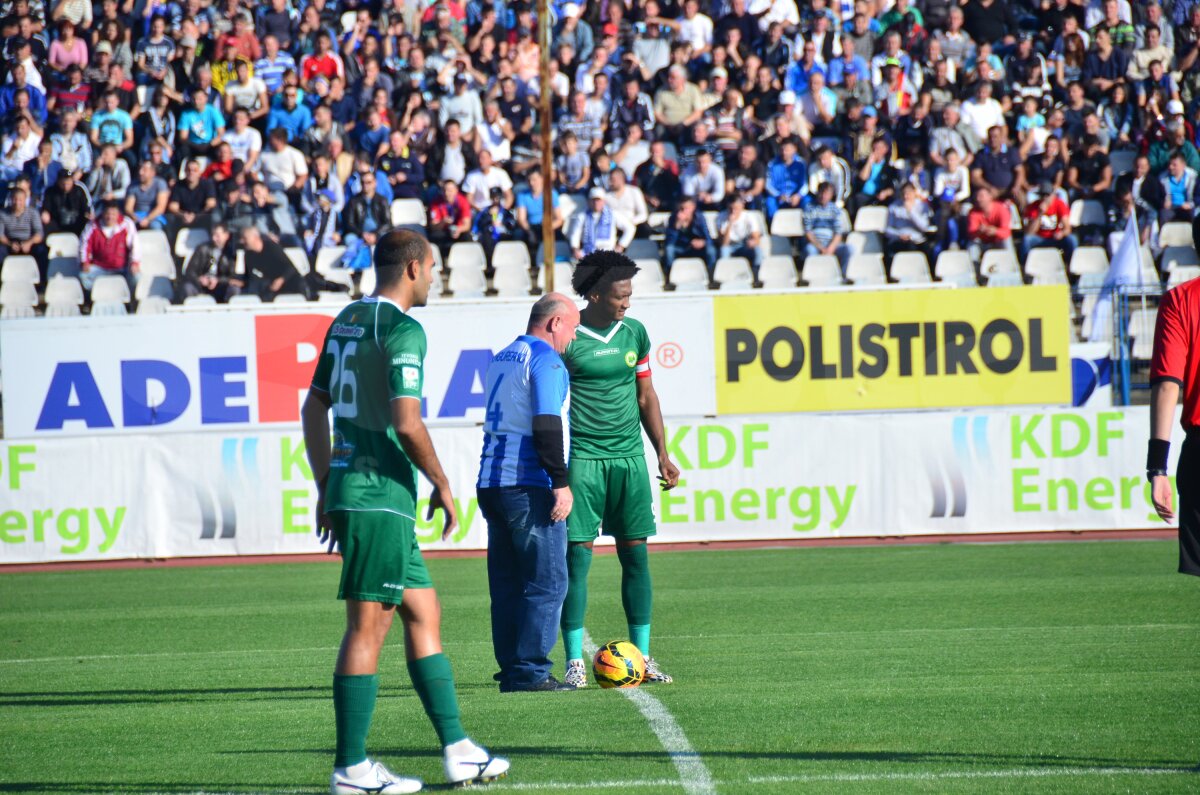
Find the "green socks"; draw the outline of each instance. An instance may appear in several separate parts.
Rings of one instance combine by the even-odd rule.
[[[645,656],[649,656],[650,628],[652,605],[652,588],[646,543],[630,546],[617,545],[618,557],[622,567],[622,599],[627,619],[629,632],[631,641]]]
[[[408,670],[414,687],[438,735],[440,743],[444,747],[467,737],[461,724],[452,671],[447,657],[441,653],[432,655],[408,662]]]
[[[378,686],[378,675],[335,675],[333,685],[336,733],[335,767],[347,767],[366,761],[366,740],[371,724]]]
[[[583,646],[584,622],[588,598],[587,580],[592,560],[593,550],[582,544],[569,544],[567,554],[568,588],[562,609],[560,626],[567,660],[584,659]]]

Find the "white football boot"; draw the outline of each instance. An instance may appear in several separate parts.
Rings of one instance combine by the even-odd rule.
[[[420,779],[400,777],[390,772],[382,763],[374,762],[365,774],[355,779],[336,771],[331,775],[330,788],[332,795],[401,795],[420,792],[423,785]]]
[[[581,658],[568,661],[567,668],[564,678],[565,683],[579,689],[585,688],[588,682],[586,664]]]
[[[490,782],[505,776],[510,768],[510,763],[505,759],[493,756],[485,749],[477,745],[468,738],[446,747],[444,751],[444,764],[447,782],[456,787]]]
[[[645,657],[645,670],[643,682],[647,683],[668,684],[673,682],[673,678],[661,670],[656,660],[651,657]]]

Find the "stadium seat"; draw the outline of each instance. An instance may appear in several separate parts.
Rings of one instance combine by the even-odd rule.
[[[881,234],[877,232],[871,232],[851,231],[846,238],[846,244],[854,254],[883,254],[883,239]]]
[[[574,268],[570,263],[561,261],[554,264],[554,290],[567,295],[572,295],[571,280]],[[537,287],[543,294],[546,290],[545,268],[539,268],[537,276]],[[635,293],[639,292],[636,275],[633,286]]]
[[[1189,245],[1185,246],[1172,245],[1165,248],[1162,255],[1161,262],[1163,272],[1169,273],[1176,268],[1200,265],[1200,256],[1195,249]]]
[[[122,275],[104,275],[98,277],[93,284],[91,295],[93,303],[100,302],[113,302],[125,304],[131,300],[131,295],[127,281]]]
[[[11,319],[29,317],[34,317],[36,313],[35,308],[38,303],[38,297],[35,285],[26,281],[11,281],[0,283],[0,318]]]
[[[942,281],[947,284],[951,284],[958,288],[974,288],[979,286],[973,270],[970,272],[960,272],[951,274],[945,277]]]
[[[1131,309],[1129,318],[1128,333],[1132,340],[1131,357],[1136,360],[1149,360],[1152,354],[1153,340],[1158,311],[1156,307]]]
[[[457,267],[451,263],[449,277],[447,286],[455,298],[483,298],[486,292],[487,283],[482,266],[476,267],[464,264]],[[450,258],[452,263],[455,261],[455,252],[452,247]],[[454,248],[464,245],[471,245],[478,246],[478,244],[468,244],[458,243]],[[482,258],[481,247],[479,253]]]
[[[635,294],[660,293],[664,291],[664,279],[662,267],[657,257],[636,259],[635,263],[639,269],[633,278],[632,284]]]
[[[218,304],[213,296],[208,294],[198,294],[186,298],[183,302],[183,306],[191,308],[210,307],[214,307]]]
[[[1137,153],[1132,150],[1123,150],[1119,149],[1109,153],[1109,158],[1112,169],[1112,174],[1114,179],[1120,176],[1133,171]]]
[[[788,238],[797,238],[805,236],[804,228],[803,213],[799,208],[782,208],[777,211],[771,220],[770,235]]]
[[[372,267],[361,271],[358,289],[358,295],[369,295],[374,292],[376,285],[376,270]]]
[[[35,285],[40,283],[40,271],[36,259],[29,255],[8,255],[0,266],[0,282],[6,283],[11,282],[22,282]]]
[[[674,261],[670,274],[670,281],[675,287],[677,292],[701,291],[707,288],[709,281],[708,271],[704,261],[698,258],[679,258]]]
[[[178,260],[185,265],[196,248],[212,239],[208,229],[195,227],[181,229],[176,238],[174,249],[174,253]]]
[[[809,285],[818,287],[842,285],[844,281],[840,262],[835,255],[816,255],[807,257],[803,263],[801,271],[801,279]]]
[[[1083,226],[1106,226],[1108,222],[1103,204],[1095,200],[1076,200],[1071,203],[1069,218],[1072,227],[1077,228]]]
[[[866,206],[858,209],[854,219],[853,230],[861,232],[876,232],[881,233],[886,229],[888,210],[886,206]]]
[[[1075,288],[1082,297],[1080,309],[1080,313],[1085,331],[1089,328],[1091,318],[1104,283],[1106,274],[1100,273],[1082,273]]]
[[[794,261],[791,256],[772,255],[765,258],[759,272],[759,279],[765,289],[790,289],[796,287],[797,281],[797,275]]]
[[[316,272],[329,281],[351,287],[353,286],[353,271],[337,265],[347,249],[343,246],[327,246],[318,250],[315,268]],[[437,246],[432,246],[432,251],[437,252]]]
[[[497,258],[497,266],[493,279],[493,287],[500,297],[524,297],[529,295],[533,286],[528,267],[522,263],[509,261],[512,263],[501,267]],[[527,251],[523,243],[517,243],[522,249]]]
[[[241,294],[232,297],[227,302],[229,306],[256,306],[262,304],[261,298],[258,295],[251,293]]]
[[[925,253],[919,252],[900,252],[895,255],[892,262],[890,275],[892,280],[901,283],[928,283],[932,282],[929,269],[929,264]]]
[[[311,266],[307,252],[303,248],[297,247],[288,247],[283,250],[297,271],[302,276],[306,275],[311,271]]]
[[[659,246],[656,242],[648,239],[635,238],[631,243],[624,253],[629,258],[636,261],[644,259],[653,259],[657,260],[660,256]]]
[[[476,270],[481,273],[485,270],[487,263],[485,253],[481,245],[474,242],[459,242],[452,245],[450,249],[447,266],[453,276],[455,272],[467,270]]]
[[[46,312],[46,317],[67,317],[80,315],[80,308],[85,299],[82,286],[76,277],[57,276],[48,280],[45,290]]]
[[[887,284],[887,279],[882,254],[856,254],[850,260],[845,274],[847,279],[855,285],[868,285]]]
[[[713,279],[720,285],[720,289],[751,289],[754,279],[754,275],[749,260],[743,257],[719,258],[715,267]]]
[[[409,225],[424,228],[427,222],[426,205],[421,200],[413,198],[398,198],[393,200],[390,206],[390,218],[392,226],[402,226]]]
[[[940,253],[935,263],[934,274],[938,279],[949,280],[961,274],[968,273],[974,277],[975,269],[968,252],[961,250],[945,250]]]
[[[794,250],[791,239],[777,235],[771,234],[767,236],[766,246],[764,252],[766,256],[793,256]]]
[[[170,264],[170,277],[175,278],[173,252],[166,234],[162,230],[146,229],[137,232],[143,268],[149,267],[157,274],[167,275],[165,262]]]
[[[272,303],[277,304],[300,304],[307,303],[308,299],[303,294],[290,293],[278,294],[272,299]]]
[[[1026,259],[1025,268],[1026,275],[1033,278],[1035,283],[1046,283],[1037,281],[1039,279],[1056,279],[1059,274],[1065,279],[1065,269],[1061,251],[1055,248],[1037,248],[1030,251]],[[1053,283],[1064,283],[1055,280]]]
[[[1140,248],[1142,270],[1141,275],[1142,280],[1145,285],[1161,285],[1162,280],[1155,263],[1153,254],[1149,246],[1143,245]]]
[[[559,205],[558,209],[563,215],[564,219],[569,219],[574,215],[584,209],[584,203],[571,194],[567,193],[559,193]]]
[[[660,234],[664,231],[666,226],[670,219],[671,212],[653,212],[649,213],[647,224],[652,230]]]
[[[1192,233],[1192,226],[1189,222],[1173,221],[1162,226],[1159,235],[1159,244],[1165,248],[1179,246],[1194,247],[1194,241]]]
[[[66,232],[51,233],[46,239],[46,243],[48,251],[48,278],[58,275],[73,277],[77,277],[81,270],[79,259],[79,238],[72,233]]]
[[[318,293],[317,298],[317,303],[345,305],[353,301],[347,292],[323,291]],[[440,296],[440,284],[436,294]],[[434,293],[431,288],[430,297],[434,297]]]
[[[138,281],[134,291],[135,300],[141,301],[149,297],[157,297],[166,299],[168,303],[174,298],[174,290],[171,280],[164,276],[158,275],[143,275]]]
[[[1001,273],[1012,273],[1021,274],[1020,266],[1014,253],[1006,249],[992,249],[984,252],[981,262],[981,273],[989,278],[992,274]]]
[[[502,269],[521,269],[528,272],[531,266],[529,250],[525,243],[518,241],[502,241],[497,243],[493,253],[492,261],[493,267],[498,274]]]
[[[164,314],[168,312],[171,306],[170,300],[161,296],[156,295],[152,295],[138,302],[136,314],[141,315]],[[96,310],[94,305],[93,312]]]
[[[1191,280],[1200,277],[1200,265],[1181,266],[1176,267],[1169,272],[1168,283],[1168,287],[1173,287]]]
[[[569,243],[564,240],[556,240],[555,243],[554,255],[555,261],[571,262],[573,258]],[[539,244],[535,258],[535,261],[539,268],[543,267],[544,259],[544,246]],[[453,257],[453,246],[451,249],[451,257]]]
[[[1087,273],[1106,273],[1109,266],[1109,258],[1104,248],[1099,246],[1084,246],[1076,249],[1072,256],[1070,264],[1070,274],[1081,275]]]
[[[986,283],[988,287],[1017,287],[1024,286],[1025,282],[1022,276],[1019,272],[1007,271],[997,271],[986,274]]]

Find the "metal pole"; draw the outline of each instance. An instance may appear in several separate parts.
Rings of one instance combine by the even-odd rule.
[[[554,183],[552,171],[552,126],[550,65],[550,24],[548,0],[538,0],[537,7],[538,38],[540,54],[540,85],[539,109],[541,136],[541,170],[543,177],[543,207],[542,228],[543,266],[545,292],[554,291],[555,237],[553,219],[552,187]]]

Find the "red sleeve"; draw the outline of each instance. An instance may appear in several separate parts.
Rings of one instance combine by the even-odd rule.
[[[1152,384],[1161,381],[1174,381],[1182,386],[1185,374],[1188,343],[1183,310],[1181,312],[1179,288],[1167,292],[1162,298],[1157,318],[1151,364],[1150,379]]]
[[[968,215],[967,224],[968,222],[968,235],[973,236],[977,235],[980,227],[984,221],[984,216],[982,212],[973,210]]]

